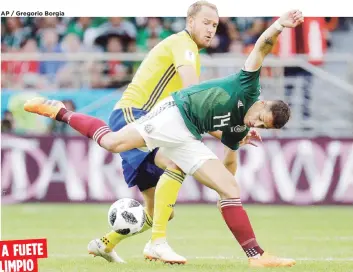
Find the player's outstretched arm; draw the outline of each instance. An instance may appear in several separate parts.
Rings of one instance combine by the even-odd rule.
[[[304,18],[301,11],[297,10],[291,10],[282,15],[279,19],[274,22],[269,28],[264,31],[257,41],[252,51],[248,57],[246,61],[244,66],[244,70],[250,72],[257,71],[262,65],[264,58],[272,51],[273,47],[277,41],[278,37],[282,31],[284,27],[294,28],[304,22]]]

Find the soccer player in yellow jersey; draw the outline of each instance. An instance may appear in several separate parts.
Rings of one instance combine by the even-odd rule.
[[[109,119],[109,126],[112,131],[117,131],[149,112],[156,103],[183,88],[199,83],[200,69],[200,63],[199,50],[208,47],[216,32],[219,20],[218,12],[216,6],[206,1],[197,1],[188,10],[185,30],[170,36],[155,46],[148,54],[135,74],[133,79],[118,102]],[[145,223],[141,233],[153,226],[151,241],[145,246],[144,255],[148,257],[151,250],[162,251],[159,255],[163,261],[185,263],[186,259],[170,250],[165,250],[167,245],[165,240],[167,223],[173,216],[173,207],[176,201],[179,190],[184,179],[185,175],[176,165],[162,155],[157,149],[151,152],[145,150],[133,149],[133,150],[121,153],[124,176],[129,187],[137,186],[141,192],[144,199],[146,215]],[[112,231],[101,238],[91,241],[88,246],[89,252],[97,256],[101,256],[111,262],[123,262],[113,249],[119,242],[130,236],[121,234]],[[226,161],[231,162],[235,156],[231,153]]]

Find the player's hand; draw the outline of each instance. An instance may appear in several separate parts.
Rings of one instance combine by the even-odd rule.
[[[244,137],[242,141],[241,140],[239,146],[242,146],[248,144],[258,147],[257,146],[253,141],[258,141],[262,142],[262,139],[259,133],[255,130],[250,130],[248,134]]]
[[[279,22],[283,27],[294,28],[304,22],[304,18],[301,11],[297,10],[291,10],[282,15],[279,19]]]

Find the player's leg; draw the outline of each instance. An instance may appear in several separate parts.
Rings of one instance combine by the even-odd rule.
[[[77,113],[67,110],[62,102],[54,100],[49,100],[42,98],[34,98],[25,103],[24,108],[26,111],[49,117],[58,121],[64,122],[70,125],[74,129],[83,135],[96,141],[102,147],[111,152],[118,153],[137,148],[144,147],[145,145],[143,138],[133,126],[129,125],[126,126],[117,132],[112,132],[105,122],[97,118],[83,114]]]
[[[151,249],[150,254],[145,254],[145,257],[150,257],[170,263],[185,263],[185,258],[175,253],[168,245],[165,238],[166,234],[166,227],[176,201],[178,193],[185,176],[185,174],[173,163],[159,152],[158,152],[154,162],[161,167],[166,169],[158,182],[155,195],[153,227],[152,234],[154,242],[151,241]],[[150,150],[162,146],[178,146],[183,142],[185,138],[193,137],[188,130],[180,130],[179,127],[185,128],[185,123],[181,116],[179,111],[172,98],[168,98],[156,105],[152,111],[143,118],[139,119],[135,124],[135,128],[139,131],[141,135],[145,140],[146,144]]]
[[[166,199],[164,194],[167,191],[162,191],[162,196],[155,196],[155,192],[157,183],[165,181],[167,175],[161,168],[166,168],[171,162],[160,156],[158,161],[160,168],[155,165],[154,160],[154,152],[151,152],[139,167],[137,176],[134,178],[133,183],[137,185],[144,199],[145,207],[145,214],[146,216],[144,225],[139,233],[141,233],[151,228],[154,221],[154,209],[157,210],[157,220],[159,208],[155,209],[155,198],[160,204],[160,200],[170,202],[170,198]],[[124,240],[132,235],[122,235],[113,231],[111,231],[100,240],[106,244],[107,249],[111,250],[123,240]],[[166,245],[162,243],[155,245],[148,241],[143,251],[144,255],[150,259],[159,259],[161,255],[156,255],[155,251],[155,246],[157,246],[157,253],[160,248],[164,249]],[[168,253],[168,258],[173,260],[173,262],[184,262],[184,258],[178,255],[171,250]],[[159,215],[159,217],[163,216],[164,220],[167,222],[173,218],[173,208],[165,204],[167,208],[166,218],[164,215]],[[126,154],[123,153],[124,157],[126,158]],[[162,250],[163,254],[167,251]],[[172,202],[175,203],[176,199]],[[130,179],[126,177],[128,181]],[[126,152],[130,153],[131,151]]]
[[[153,225],[151,241],[155,241],[160,238],[165,238],[166,234],[167,223],[173,215],[175,205],[179,191],[183,182],[185,178],[185,173],[174,163],[159,152],[157,152],[155,158],[155,164],[161,168],[165,169],[163,174],[160,178],[156,186],[154,201],[154,206]]]
[[[249,265],[253,267],[266,267],[291,266],[295,264],[295,260],[275,257],[265,253],[258,243],[247,213],[243,207],[240,198],[240,190],[237,183],[231,173],[226,169],[221,161],[217,160],[207,160],[202,166],[193,173],[193,176],[204,185],[217,191],[221,198],[219,202],[222,215],[228,227],[246,254],[249,259]]]
[[[144,224],[142,228],[137,234],[133,235],[125,235],[118,233],[114,231],[113,230],[105,234],[100,240],[105,246],[105,249],[104,249],[106,253],[114,252],[114,248],[121,242],[126,239],[130,237],[135,236],[146,231],[152,227],[153,206],[154,198],[155,187],[152,187],[140,192],[142,195],[144,200],[145,218]]]
[[[172,160],[186,173],[193,176],[197,180],[206,186],[217,191],[220,197],[220,206],[222,215],[227,225],[247,255],[251,266],[290,266],[296,263],[292,260],[283,259],[266,255],[257,242],[256,238],[246,211],[243,209],[240,198],[240,189],[232,174],[227,170],[223,164],[209,148],[204,145],[201,141],[191,140],[176,148],[160,148],[161,152],[166,156]]]
[[[186,259],[173,251],[166,242],[166,232],[168,221],[173,217],[174,209],[178,194],[185,176],[181,169],[168,159],[161,154],[161,152],[157,152],[155,159],[155,163],[161,168],[165,169],[164,173],[161,176],[156,186],[154,201],[153,224],[151,240],[146,245],[144,251],[144,257],[151,260],[158,259],[168,263],[185,263]]]
[[[240,197],[240,190],[237,183],[234,179],[233,175],[228,171],[226,169],[220,160],[208,160],[203,163],[201,167],[192,174],[194,178],[204,185],[216,191],[220,197],[220,209],[228,226],[239,243],[248,256],[260,254],[260,255],[264,252],[259,246],[257,242],[249,220],[247,215],[241,204]],[[229,209],[231,212],[232,216],[229,216]]]
[[[152,222],[154,199],[155,186],[159,177],[155,178],[145,171],[144,164],[140,165],[136,177],[134,174],[135,169],[129,167],[125,160],[123,165],[125,179],[127,182],[129,187],[138,186],[139,190],[140,190],[144,200],[145,217],[144,224],[142,228],[137,234],[131,235],[132,234],[127,235],[121,234],[112,230],[104,235],[99,239],[95,239],[90,242],[88,246],[88,250],[91,254],[102,257],[110,262],[122,262],[116,258],[117,254],[114,248],[118,245],[124,240],[128,239],[128,238],[144,232],[152,227]],[[124,156],[126,159],[126,154]]]
[[[165,159],[162,159],[160,155],[158,160],[160,168],[155,165],[155,159],[158,149],[156,149],[151,152],[143,152],[137,149],[133,149],[119,154],[123,159],[122,163],[124,178],[129,187],[137,186],[141,192],[144,199],[146,216],[144,225],[142,229],[139,233],[142,233],[152,227],[152,221],[154,205],[154,197],[155,187],[159,179],[163,173],[169,160]],[[95,252],[99,251],[101,256],[110,261],[115,261],[116,258],[111,258],[111,255],[116,255],[113,247],[132,235],[124,235],[111,231],[103,236],[101,239],[95,239],[89,243],[89,252]],[[115,109],[110,116],[109,123],[111,130],[118,131],[128,124],[143,116],[145,113],[138,109],[124,108],[124,109]],[[173,212],[168,216],[167,221],[173,217]],[[149,244],[145,246],[145,251],[149,249]],[[99,245],[99,250],[97,247]]]
[[[130,188],[137,185],[143,196],[145,205],[145,218],[141,233],[152,227],[152,219],[154,195],[154,188],[163,170],[159,168],[158,176],[156,177],[147,172],[147,165],[149,161],[153,161],[155,151],[151,152],[144,152],[138,149],[133,149],[119,154],[122,159],[122,167],[124,176],[124,180]],[[123,235],[112,230],[104,235],[99,239],[92,240],[88,245],[88,251],[95,256],[100,256],[110,262],[121,262],[121,258],[118,258],[117,254],[114,249],[120,242],[133,235]],[[129,108],[121,108],[113,110],[109,118],[109,126],[112,131],[119,131],[127,125],[135,120],[135,117],[138,118],[143,114],[141,110]]]

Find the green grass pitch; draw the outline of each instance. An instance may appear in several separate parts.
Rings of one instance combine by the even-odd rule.
[[[118,254],[127,261],[127,264],[111,264],[98,257],[94,258],[86,253],[87,243],[93,238],[99,237],[109,231],[107,220],[107,211],[110,205],[76,204],[21,204],[10,206],[2,206],[2,239],[48,238],[48,259],[39,260],[39,271],[51,272],[58,271],[72,272],[115,271],[124,272],[131,271],[198,271],[202,272],[237,271],[255,271],[247,267],[247,260],[240,248],[223,221],[215,205],[177,205],[175,209],[175,217],[170,223],[168,229],[169,244],[178,252],[188,258],[188,263],[183,266],[173,265],[165,265],[161,263],[145,261],[142,255],[142,251],[145,244],[149,239],[150,231],[125,240],[117,247]],[[289,268],[265,269],[265,271],[313,271],[346,272],[353,271],[353,207],[305,207],[245,205],[261,246],[270,252],[283,256],[295,258],[297,262],[296,266]]]

